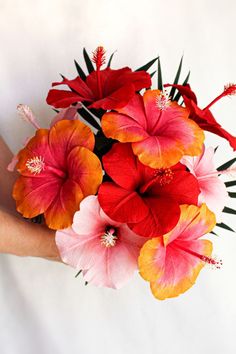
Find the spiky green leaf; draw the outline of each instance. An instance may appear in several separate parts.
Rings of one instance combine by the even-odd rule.
[[[156,71],[155,71],[151,73],[150,76],[151,78],[155,75]]]
[[[228,192],[229,197],[234,198],[236,198],[236,193],[234,192]]]
[[[86,75],[76,60],[74,60],[74,63],[78,74],[83,81],[87,80],[86,79]]]
[[[76,273],[75,278],[77,278],[80,274],[82,272],[82,268],[81,270],[79,270],[77,274]]]
[[[224,207],[223,212],[226,213],[236,215],[236,210],[233,209],[228,207]]]
[[[232,166],[235,161],[236,163],[236,158],[234,158],[230,160],[217,168],[218,172],[219,171],[225,170]]]
[[[228,187],[235,186],[236,184],[236,180],[232,181],[225,182],[225,186]]]
[[[190,75],[190,71],[189,71],[183,83],[181,84],[184,86],[188,84],[188,82]],[[181,96],[180,92],[178,92],[174,98],[173,101],[174,101],[178,102]]]
[[[85,48],[83,50],[83,54],[87,69],[89,73],[93,72],[94,70],[94,68],[91,60]]]
[[[217,223],[216,226],[224,229],[230,231],[235,232],[233,229],[224,223]]]
[[[108,69],[111,65],[112,60],[115,53],[116,52],[113,52],[110,57],[107,65],[107,67]]]
[[[177,70],[176,75],[174,79],[173,84],[176,84],[174,85],[178,84],[181,72],[183,60],[183,56],[182,56]],[[169,96],[171,99],[172,101],[174,96],[175,95],[176,89],[175,87],[172,87],[170,92]]]
[[[146,64],[135,70],[136,72],[139,71],[146,71],[157,61],[159,57],[157,57],[153,59]]]
[[[87,111],[83,108],[79,109],[78,108],[78,113],[91,125],[95,128],[99,130],[100,128],[101,130],[101,128],[97,121],[90,115],[88,111]]]
[[[161,64],[159,56],[158,59],[158,77],[157,86],[159,90],[163,90],[163,82],[162,77]]]

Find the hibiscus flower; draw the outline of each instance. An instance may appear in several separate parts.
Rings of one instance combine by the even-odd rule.
[[[103,165],[106,172],[112,179],[112,182],[106,182],[101,185],[98,192],[99,203],[106,214],[112,219],[118,222],[127,223],[130,228],[136,233],[142,236],[149,237],[153,237],[161,235],[168,232],[177,224],[180,214],[180,204],[197,204],[200,191],[197,180],[191,173],[187,172],[185,166],[180,164],[168,169],[153,169],[140,163],[136,156],[134,155],[130,144],[126,144],[116,143],[112,148],[103,158]]]
[[[102,170],[100,162],[96,155],[92,152],[94,145],[94,136],[91,130],[83,123],[77,120],[61,120],[54,125],[50,130],[44,129],[37,130],[36,134],[18,154],[17,170],[21,175],[17,180],[14,186],[13,192],[13,196],[16,201],[17,210],[27,218],[32,218],[40,214],[44,214],[46,223],[50,228],[55,229],[69,227],[72,223],[74,213],[79,209],[80,201],[89,195],[95,194],[102,180]]]
[[[211,231],[216,223],[214,214],[204,204],[199,208],[195,206],[182,205],[180,220],[174,229],[169,233],[162,237],[154,238],[146,242],[141,250],[139,258],[139,267],[141,276],[146,280],[150,282],[152,294],[158,299],[162,300],[180,295],[190,288],[195,282],[200,271],[206,264],[210,264],[214,267],[219,268],[222,262],[210,257],[212,252],[212,244],[209,240],[198,239],[203,235]]]
[[[93,285],[114,288],[120,288],[130,279],[137,267],[137,261],[141,247],[144,243],[146,239],[138,236],[128,228],[126,224],[117,223],[109,218],[100,207],[96,196],[89,196],[80,203],[80,211],[75,213],[72,227],[67,229],[56,232],[56,243],[60,252],[61,257],[64,262],[79,270],[83,269],[83,275],[86,281]]]
[[[210,110],[211,106],[223,97],[228,96],[235,95],[236,91],[236,85],[232,84],[226,85],[223,92],[218,96],[209,104],[203,109],[198,107],[197,99],[195,93],[191,89],[189,85],[184,86],[180,85],[174,85],[166,84],[165,87],[172,86],[177,88],[182,96],[184,100],[185,106],[189,109],[190,113],[189,117],[197,123],[201,128],[205,130],[213,133],[227,140],[230,144],[233,149],[236,150],[236,137],[233,136],[224,129],[221,126],[215,119],[213,115]]]
[[[65,108],[76,102],[88,102],[90,108],[109,110],[125,106],[135,93],[137,91],[151,86],[151,79],[149,74],[145,71],[133,72],[130,68],[126,67],[121,69],[115,70],[108,68],[101,70],[101,66],[105,63],[105,52],[103,47],[98,47],[94,54],[93,60],[96,65],[96,69],[88,75],[84,82],[79,76],[72,80],[69,80],[65,78],[60,82],[53,83],[52,86],[62,85],[66,85],[73,91],[51,89],[49,92],[46,100],[48,104],[58,108]]]
[[[204,137],[203,132],[196,123],[188,118],[189,113],[187,109],[180,106],[175,102],[171,102],[164,93],[158,90],[147,90],[143,96],[136,94],[125,107],[118,109],[114,112],[105,113],[102,119],[102,128],[106,137],[115,139],[123,143],[127,142],[132,143],[132,148],[134,153],[142,163],[153,168],[168,168],[176,164],[180,160],[183,155],[190,155],[192,156],[201,154]]]
[[[185,165],[193,175],[197,178],[201,192],[199,196],[199,205],[206,203],[210,210],[214,212],[217,217],[217,221],[219,221],[221,217],[222,211],[226,203],[229,198],[227,190],[225,184],[219,177],[220,172],[216,170],[213,159],[214,155],[214,148],[211,147],[207,148],[204,147],[202,154],[198,157],[185,156],[181,159],[181,163]]]

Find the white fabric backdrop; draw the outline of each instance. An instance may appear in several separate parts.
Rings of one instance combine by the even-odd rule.
[[[51,82],[57,80],[60,72],[72,78],[76,75],[73,63],[74,58],[81,62],[83,45],[90,52],[101,44],[111,53],[118,48],[113,64],[116,68],[128,65],[135,69],[157,55],[161,56],[166,83],[172,79],[181,56],[184,52],[185,74],[191,68],[191,81],[193,87],[198,93],[200,103],[204,106],[221,91],[224,84],[236,80],[235,18],[236,4],[235,0],[178,0],[174,1],[148,0],[118,0],[70,0],[0,0],[0,37],[1,41],[0,70],[1,103],[0,118],[0,131],[13,150],[18,149],[25,138],[34,132],[16,116],[16,105],[21,102],[30,105],[39,118],[42,126],[46,126],[52,116],[52,109],[46,106],[45,98]],[[220,271],[213,271],[207,268],[202,271],[195,286],[181,297],[160,303],[152,297],[147,284],[137,275],[126,287],[119,291],[84,286],[82,279],[74,279],[74,272],[70,267],[37,259],[23,259],[0,254],[0,354],[63,354],[67,353],[98,354],[174,354],[197,354],[201,353],[232,354],[236,352],[235,336],[236,306],[235,261],[236,235],[222,231],[214,241],[216,254],[223,258],[224,266]],[[225,99],[214,107],[214,112],[220,122],[236,135],[236,99]],[[218,164],[235,155],[225,141],[209,135],[209,142],[221,144],[217,155]],[[236,218],[226,216],[224,220],[236,228]]]

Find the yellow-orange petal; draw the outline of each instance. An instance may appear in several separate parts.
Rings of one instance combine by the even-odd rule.
[[[106,137],[115,139],[123,143],[128,142],[132,142],[141,141],[147,137],[148,137],[148,133],[145,130],[141,123],[131,117],[119,113],[113,112],[108,112],[110,113],[105,113],[103,117],[101,122],[103,131]]]
[[[69,178],[74,180],[79,184],[84,196],[85,197],[89,195],[96,194],[99,186],[102,182],[103,177],[103,173],[101,163],[98,157],[92,152],[86,148],[82,147],[75,147],[68,156],[67,163],[68,168],[69,172]]]
[[[58,166],[65,167],[65,161],[67,156],[74,147],[79,146],[84,147],[92,151],[94,147],[95,141],[94,135],[89,127],[79,120],[61,120],[56,123],[50,130],[49,135],[49,144],[50,150],[57,162]]]
[[[141,250],[138,262],[141,276],[146,280],[150,282],[152,292],[155,297],[161,300],[166,298],[175,297],[189,289],[194,283],[200,271],[207,262],[217,267],[220,263],[210,258],[212,251],[212,243],[207,240],[198,239],[204,234],[210,232],[215,225],[215,215],[204,205],[199,208],[193,205],[181,205],[181,216],[179,222],[173,230],[161,238],[155,238],[146,242]]]
[[[80,203],[84,197],[84,196],[80,187],[77,183],[72,180],[66,180],[63,184],[55,197],[53,201],[44,213],[46,223],[48,227],[55,230],[62,229],[66,228],[72,225],[73,217],[75,213],[79,208]]]
[[[167,284],[169,283],[163,283],[163,280],[160,278],[157,280],[150,283],[151,290],[153,294],[157,299],[162,300],[169,298],[177,297],[178,296],[185,292],[194,285],[197,278],[201,270],[205,265],[205,263],[199,260],[199,262],[193,267],[191,269],[187,275],[181,279],[176,283]],[[213,247],[211,241],[205,240],[201,240],[202,250],[202,254],[209,257],[211,256]],[[178,267],[178,264],[175,265]]]

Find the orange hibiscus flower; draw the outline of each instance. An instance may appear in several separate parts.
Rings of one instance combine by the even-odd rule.
[[[95,140],[92,131],[83,123],[77,120],[71,121],[67,120],[63,120],[56,123],[50,130],[44,129],[38,129],[35,135],[19,153],[18,158],[17,170],[21,175],[17,180],[14,186],[13,192],[13,196],[16,201],[17,210],[27,218],[32,218],[40,214],[44,214],[46,224],[53,229],[62,229],[71,225],[73,220],[73,215],[79,208],[80,203],[86,196],[96,194],[98,188],[102,181],[102,169],[101,164],[98,158],[92,151],[94,147]]]

